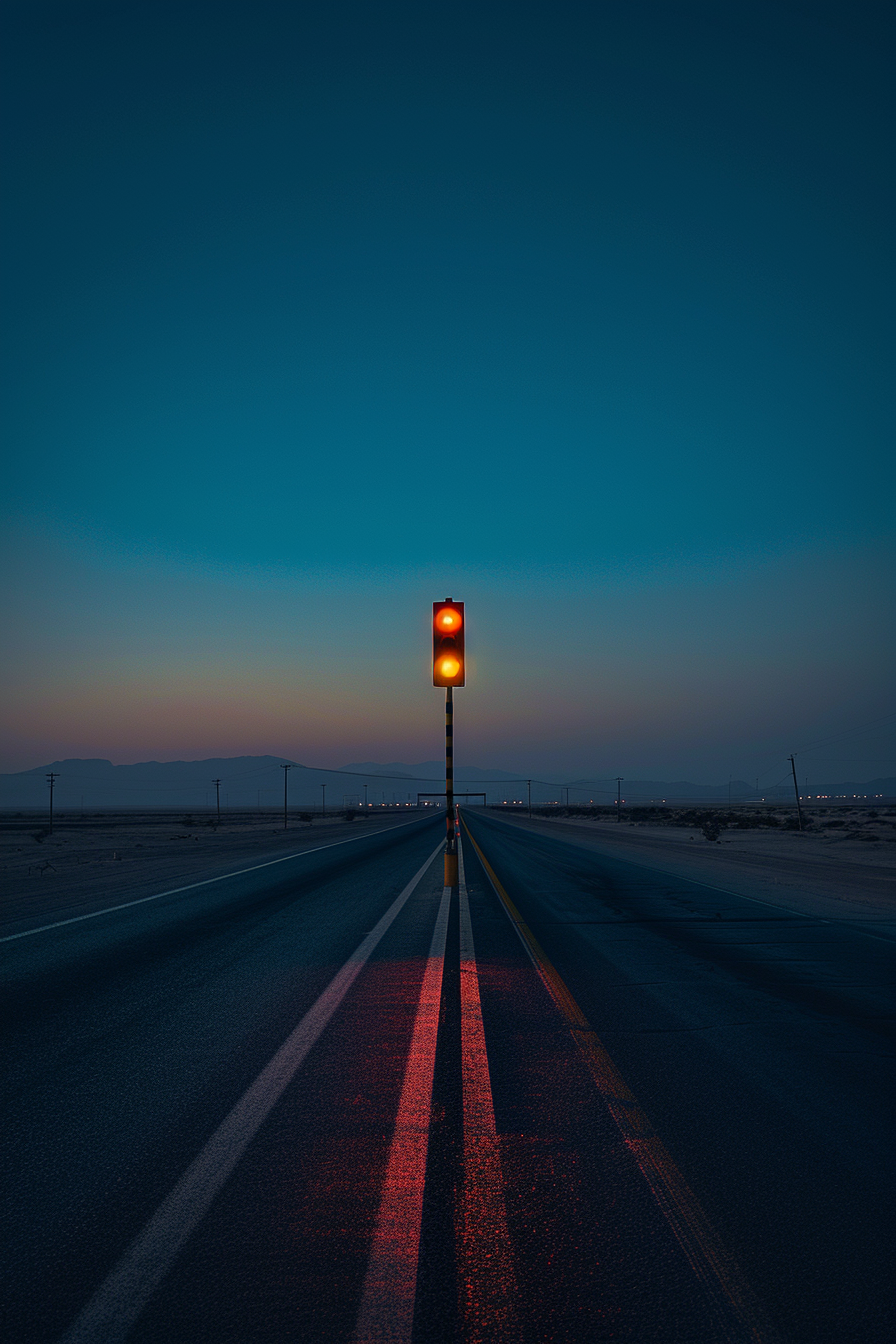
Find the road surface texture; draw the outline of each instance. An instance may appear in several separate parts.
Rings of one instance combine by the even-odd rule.
[[[291,857],[282,852],[154,892],[120,887],[29,923],[18,905],[2,945],[4,1041],[3,1337],[19,1344],[149,1341],[640,1341],[822,1344],[893,1339],[893,996],[896,945],[886,928],[821,917],[662,871],[657,858],[470,810],[464,811],[460,889],[444,890],[438,816],[372,834],[333,832]]]

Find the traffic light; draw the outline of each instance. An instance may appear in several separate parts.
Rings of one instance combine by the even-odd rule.
[[[448,600],[433,604],[433,685],[446,687],[461,686],[465,685],[464,642],[464,603]]]

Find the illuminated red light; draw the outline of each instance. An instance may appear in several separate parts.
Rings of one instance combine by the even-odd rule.
[[[436,615],[435,623],[438,629],[445,632],[455,632],[460,628],[461,622],[461,618],[459,612],[455,609],[451,607],[443,607]]]

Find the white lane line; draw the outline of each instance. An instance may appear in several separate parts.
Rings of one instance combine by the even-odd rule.
[[[459,1210],[458,1249],[461,1312],[465,1338],[473,1343],[518,1338],[517,1285],[505,1205],[499,1138],[496,1129],[467,888],[465,881],[462,839],[458,838],[463,1139],[463,1180]]]
[[[65,1334],[60,1344],[113,1344],[124,1339],[230,1175],[237,1162],[327,1026],[369,958],[444,845],[442,840],[331,982],[221,1124]]]
[[[444,887],[421,990],[392,1142],[354,1337],[357,1344],[410,1344],[413,1322],[431,1110],[433,1080],[451,889]]]
[[[629,863],[645,870],[690,883],[721,894],[776,909],[800,919],[829,926],[842,925],[861,934],[889,942],[896,941],[896,934],[877,931],[863,927],[862,917],[836,916],[825,917],[783,905],[722,888],[706,882],[632,859],[603,851],[603,856]],[[888,921],[869,915],[868,921],[879,925]],[[567,837],[558,837],[574,845],[579,842]],[[582,849],[593,850],[591,845],[579,844]]]
[[[0,938],[0,944],[29,936],[56,928],[94,918],[123,909],[229,879],[297,858],[368,838],[415,824],[415,822],[404,823],[340,841],[287,855],[246,868],[126,902],[17,933]]]

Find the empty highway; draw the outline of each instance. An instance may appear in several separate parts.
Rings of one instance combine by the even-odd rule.
[[[121,890],[101,908],[17,925],[2,943],[4,1047],[3,1336],[20,1344],[210,1341],[621,1341],[829,1344],[893,1339],[892,1248],[896,1241],[893,1122],[895,941],[884,934],[688,880],[559,829],[553,834],[468,808],[462,814],[460,887],[443,888],[443,814],[330,843],[323,834],[301,852],[156,892]]]

